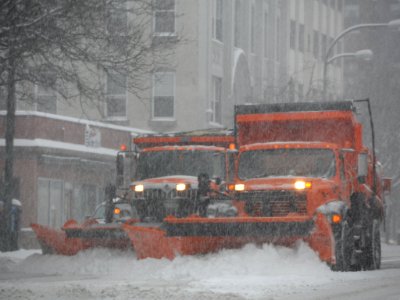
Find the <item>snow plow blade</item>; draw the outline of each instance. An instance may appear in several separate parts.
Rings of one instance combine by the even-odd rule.
[[[61,230],[56,230],[49,227],[38,224],[31,224],[31,226],[36,235],[38,241],[42,249],[43,254],[51,254],[70,255],[74,255],[84,248],[81,240],[76,238],[67,238],[66,233]]]
[[[130,248],[130,240],[121,227],[121,224],[109,223],[111,224],[100,224],[92,223],[80,225],[75,220],[70,220],[65,223],[61,230],[56,230],[42,225],[36,224],[31,225],[42,248],[43,254],[74,255],[83,250],[96,247],[100,247],[125,250]]]
[[[272,243],[277,245],[290,246],[300,239],[308,242],[324,261],[330,261],[332,257],[332,246],[329,239],[325,239],[327,230],[330,231],[330,227],[324,216],[320,215],[314,218],[307,216],[269,217],[240,217],[208,218],[194,217],[182,218],[168,217],[161,223],[156,224],[138,223],[133,226],[125,224],[123,228],[130,238],[138,259],[149,258],[165,258],[172,259],[177,255],[191,255],[211,253],[227,248],[239,248],[249,243],[261,244],[266,243]]]

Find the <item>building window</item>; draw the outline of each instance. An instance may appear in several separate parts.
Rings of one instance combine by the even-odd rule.
[[[212,95],[211,108],[212,112],[210,120],[212,122],[221,124],[222,122],[222,117],[221,112],[222,106],[221,108],[222,92],[222,78],[214,76],[212,78]]]
[[[327,46],[327,36],[324,34],[322,34],[321,49],[321,56],[324,61],[324,59],[326,54]]]
[[[343,11],[343,4],[342,0],[338,0],[338,11],[341,12]]]
[[[320,58],[319,57],[319,45],[320,47],[319,40],[319,32],[315,30],[314,31],[313,48],[313,54],[316,59]]]
[[[298,99],[299,101],[303,101],[304,99],[304,85],[300,83],[298,85]]]
[[[234,30],[234,46],[239,47],[240,47],[241,43],[241,39],[242,21],[241,17],[242,13],[242,5],[241,0],[236,0],[235,3],[235,11]]]
[[[153,79],[153,119],[173,119],[174,115],[175,89],[175,73],[169,72],[159,72],[154,74]]]
[[[57,98],[56,93],[52,90],[51,89],[40,86],[36,86],[36,110],[41,112],[52,113],[57,113]]]
[[[78,205],[80,214],[79,219],[83,219],[89,216],[93,215],[94,211],[95,211],[96,207],[100,202],[97,191],[97,187],[96,185],[88,184],[84,184],[81,186],[80,193],[80,205]]]
[[[110,11],[110,15],[108,19],[107,28],[109,32],[109,33],[121,35],[127,32],[128,25],[128,21],[127,4],[126,0],[119,0],[121,1],[116,1],[113,5]]]
[[[0,110],[7,110],[7,95],[4,88],[2,87],[0,87]]]
[[[268,14],[266,11],[264,14],[264,57],[267,58],[268,56]]]
[[[279,62],[280,60],[280,17],[277,17],[276,22],[276,54],[276,61]]]
[[[213,28],[213,38],[217,40],[222,42],[223,40],[223,7],[222,0],[214,0],[214,7],[212,24]]]
[[[296,47],[295,42],[296,44],[296,21],[294,20],[290,20],[290,48],[294,50]]]
[[[304,24],[299,24],[299,51],[304,52],[305,48],[305,31]]]
[[[38,178],[38,193],[37,197],[38,201],[37,212],[37,222],[40,224],[52,227],[57,228],[61,227],[66,220],[66,216],[64,214],[64,201],[63,197],[64,193],[63,188],[63,181],[59,180],[50,179],[44,178]]]
[[[115,73],[108,73],[107,76],[107,117],[112,118],[126,118],[126,81],[127,79],[125,75],[119,73],[113,72]]]
[[[251,26],[250,31],[251,29],[250,36],[250,49],[251,53],[253,53],[255,52],[256,44],[255,46],[256,40],[255,36],[256,28],[255,12],[255,8],[254,4],[252,4],[251,9]]]
[[[157,35],[170,35],[175,33],[175,0],[155,0],[154,24],[154,33]]]

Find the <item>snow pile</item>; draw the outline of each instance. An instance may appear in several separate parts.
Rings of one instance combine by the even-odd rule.
[[[311,282],[315,284],[322,284],[332,279],[333,274],[328,266],[321,262],[313,251],[303,243],[299,243],[295,249],[265,245],[261,248],[254,245],[248,245],[240,250],[224,250],[217,254],[200,257],[180,257],[161,272],[164,279],[189,280],[191,289],[200,291],[205,289],[221,293],[228,292],[252,298],[267,291],[273,292],[301,286],[306,286]]]
[[[375,272],[332,272],[326,264],[320,261],[317,255],[305,243],[299,243],[294,249],[267,245],[262,246],[248,245],[241,249],[225,250],[210,255],[177,257],[173,262],[166,259],[153,259],[137,260],[134,253],[103,249],[92,249],[73,256],[42,255],[37,251],[18,251],[0,255],[0,298],[9,299],[20,297],[28,299],[83,299],[163,299],[168,298],[183,299],[262,299],[293,295],[299,292],[312,290],[330,284],[336,284],[350,280],[358,280],[372,276]]]

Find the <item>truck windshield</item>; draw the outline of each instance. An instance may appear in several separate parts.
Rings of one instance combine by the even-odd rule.
[[[238,176],[242,179],[260,178],[267,177],[306,177],[329,178],[334,176],[336,172],[335,163],[335,157],[333,151],[329,149],[269,149],[267,150],[262,150],[246,151],[240,154],[239,163]]]
[[[158,151],[142,152],[138,160],[136,176],[138,180],[160,177],[164,176],[181,175],[197,176],[201,173],[207,173],[211,178],[214,177],[225,178],[225,157],[224,152],[191,150],[178,151]]]

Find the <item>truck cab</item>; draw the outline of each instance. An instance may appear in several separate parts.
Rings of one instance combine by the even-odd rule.
[[[196,214],[203,217],[206,213],[207,208],[213,201],[227,196],[228,160],[229,144],[233,143],[233,137],[230,131],[205,130],[201,131],[182,132],[168,135],[150,135],[134,138],[133,142],[138,150],[134,161],[135,168],[130,181],[130,199],[137,210],[141,220],[145,222],[161,222],[165,217],[170,216],[180,218]]]

